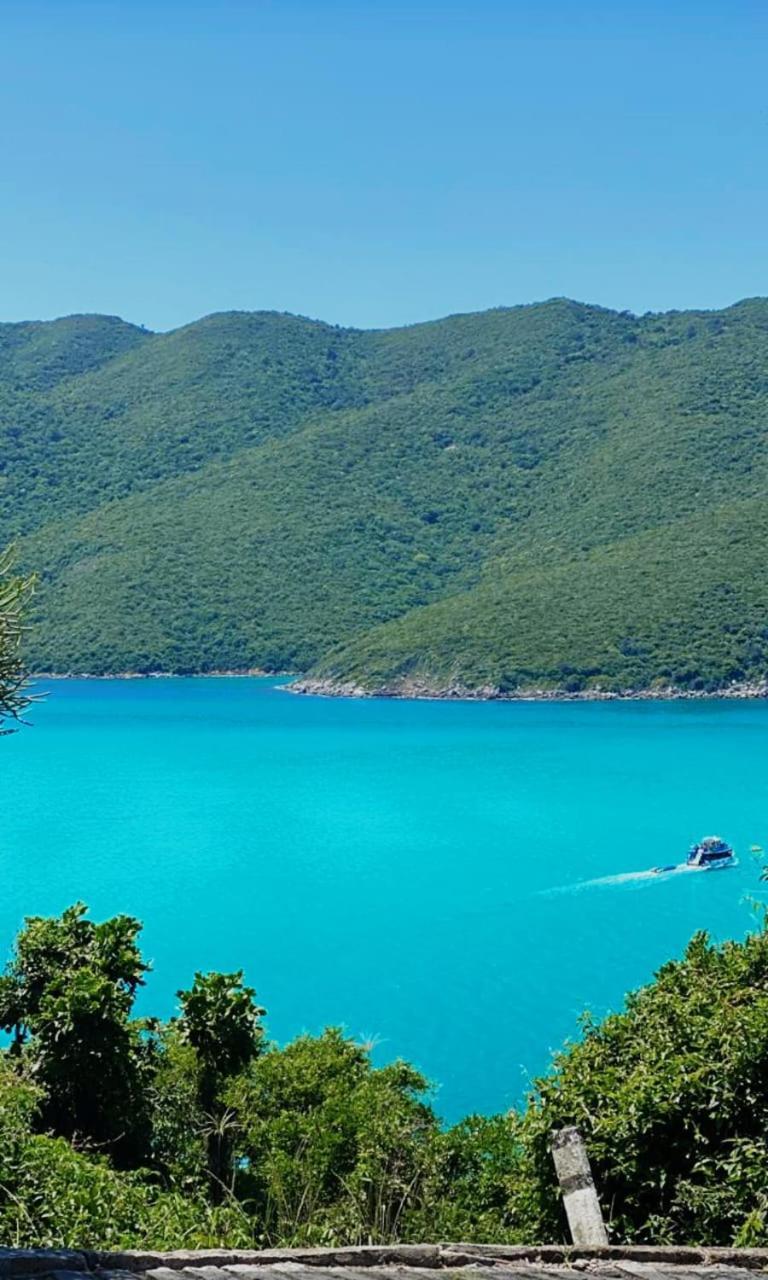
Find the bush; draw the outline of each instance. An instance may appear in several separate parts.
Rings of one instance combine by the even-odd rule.
[[[628,997],[626,1010],[595,1026],[586,1023],[583,1041],[569,1046],[557,1057],[552,1073],[541,1081],[522,1123],[521,1136],[531,1191],[527,1225],[532,1239],[562,1239],[564,1227],[551,1172],[548,1138],[551,1129],[575,1123],[586,1138],[604,1208],[609,1215],[617,1240],[725,1244],[740,1240],[768,1243],[766,1133],[768,1129],[768,934],[763,931],[742,941],[713,946],[704,934],[695,935],[682,960],[664,965],[653,983]]]
[[[568,1239],[548,1146],[552,1130],[576,1123],[586,1138],[602,1203],[615,1240],[715,1244],[768,1244],[768,931],[717,947],[698,933],[681,960],[665,964],[651,984],[628,997],[625,1010],[596,1025],[585,1018],[582,1039],[562,1050],[522,1111],[503,1116],[474,1116],[444,1130],[430,1103],[427,1082],[405,1061],[374,1068],[368,1050],[333,1028],[279,1048],[264,1041],[260,1008],[239,974],[197,976],[176,1020],[151,1028],[128,1018],[133,988],[145,971],[136,943],[137,923],[122,917],[93,927],[78,907],[57,920],[28,922],[0,988],[6,1024],[15,1025],[20,1036],[0,1053],[0,1243],[155,1247],[320,1244],[455,1239],[538,1243]],[[131,1078],[147,1144],[94,1146],[93,1130],[110,1131],[112,1098],[123,1099],[120,1051],[143,1064]],[[83,1046],[99,1046],[115,1005],[114,983],[128,987],[103,1060],[110,1067],[91,1100],[92,1132],[72,1132],[71,1113],[60,1101],[79,1097],[99,1066],[88,1066]],[[48,1016],[36,1019],[75,977],[100,974],[87,1004],[89,1017],[68,1027],[60,1053],[49,1037]]]
[[[398,1239],[403,1214],[413,1200],[418,1200],[432,1159],[437,1123],[431,1108],[421,1099],[427,1083],[410,1065],[400,1062],[375,1070],[366,1051],[332,1028],[319,1037],[302,1036],[284,1049],[274,1049],[255,1062],[248,1073],[232,1086],[227,1097],[240,1130],[239,1149],[243,1166],[237,1191],[261,1222],[267,1241],[316,1244]]]

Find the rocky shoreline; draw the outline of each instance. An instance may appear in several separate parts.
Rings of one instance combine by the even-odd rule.
[[[538,702],[714,700],[723,699],[748,700],[768,697],[768,680],[757,682],[734,682],[715,690],[690,690],[667,686],[642,689],[610,690],[593,689],[574,691],[560,689],[529,687],[505,692],[492,685],[470,688],[457,681],[447,685],[437,685],[425,679],[411,678],[369,688],[354,682],[309,677],[296,679],[285,690],[295,694],[340,698],[378,698],[457,701],[495,701]]]
[[[457,680],[443,685],[418,677],[405,678],[369,688],[357,682],[317,677],[293,677],[291,672],[268,672],[258,668],[183,673],[170,671],[134,672],[129,671],[101,674],[82,672],[33,672],[31,681],[84,679],[109,681],[122,680],[231,678],[291,678],[291,683],[284,686],[285,691],[294,694],[321,697],[366,699],[375,698],[440,701],[584,702],[609,701],[717,700],[721,699],[746,700],[768,698],[768,679],[756,682],[734,682],[714,690],[689,690],[670,685],[643,689],[608,690],[596,688],[576,691],[532,686],[506,692],[493,685],[470,687]]]

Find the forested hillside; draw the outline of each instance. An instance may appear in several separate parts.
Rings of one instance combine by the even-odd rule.
[[[719,312],[632,316],[563,300],[452,318],[399,330],[362,332],[275,313],[226,313],[158,335],[105,316],[0,326],[0,544],[18,540],[21,566],[41,575],[27,657],[36,669],[92,672],[252,668],[301,671],[376,688],[536,688],[643,687],[657,683],[704,689],[764,676],[768,662],[768,519],[764,501],[768,431],[768,302],[758,298]]]

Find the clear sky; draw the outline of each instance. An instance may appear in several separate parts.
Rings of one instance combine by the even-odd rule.
[[[230,0],[0,0],[0,319],[45,318],[76,311],[105,311],[162,330],[224,308],[289,310],[343,324],[385,326],[558,295],[634,310],[721,306],[768,290],[768,10],[764,0],[600,0]]]

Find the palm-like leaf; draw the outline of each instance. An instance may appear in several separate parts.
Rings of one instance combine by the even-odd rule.
[[[13,573],[13,547],[0,554],[0,727],[6,719],[18,720],[24,710],[30,704],[30,697],[26,690],[26,675],[21,654],[21,646],[24,629],[24,610],[34,585],[34,578],[19,576]],[[9,732],[9,728],[0,728],[0,733]]]

